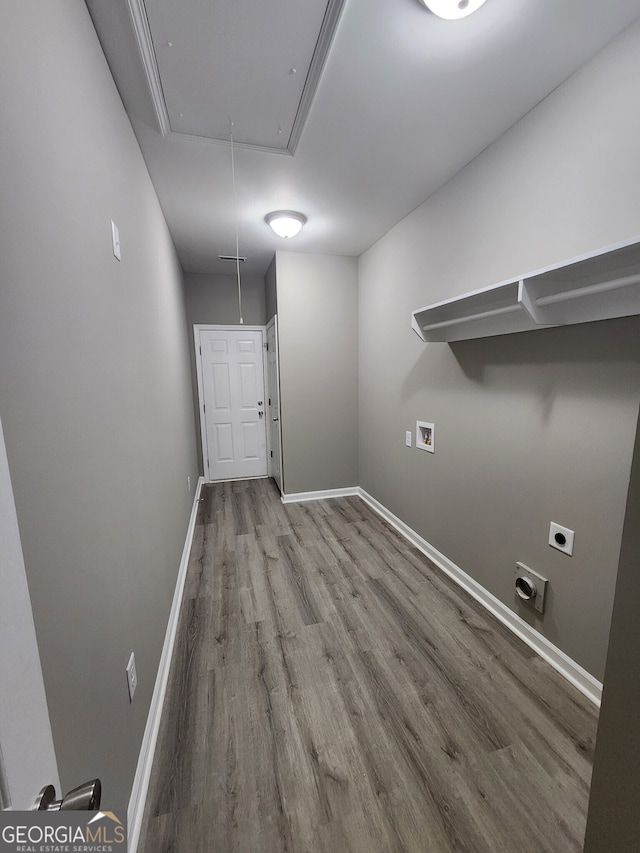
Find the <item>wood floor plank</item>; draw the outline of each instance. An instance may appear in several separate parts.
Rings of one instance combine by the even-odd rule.
[[[564,853],[581,850],[598,714],[591,704],[357,497],[283,505],[274,482],[265,479],[211,484],[203,488],[138,853],[489,853]]]
[[[238,577],[238,586],[240,601],[240,606],[245,622],[249,623],[265,621],[270,618],[270,606],[264,574],[264,560],[254,533],[237,536],[236,562]]]
[[[316,602],[307,580],[307,574],[304,560],[293,536],[278,536],[277,541],[280,558],[280,564],[283,570],[283,574],[289,585],[303,621],[305,625],[316,624],[323,621]]]

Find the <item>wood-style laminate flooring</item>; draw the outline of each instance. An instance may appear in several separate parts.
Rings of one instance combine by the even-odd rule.
[[[284,505],[272,480],[253,480],[208,485],[203,490],[140,844],[139,853],[497,853],[563,853],[582,850],[597,715],[594,707],[357,497]]]

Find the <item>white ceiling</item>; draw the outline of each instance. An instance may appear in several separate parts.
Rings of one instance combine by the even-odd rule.
[[[630,23],[640,17],[639,0],[489,0],[476,14],[458,21],[444,21],[431,14],[419,0],[345,0],[341,16],[339,1],[311,0],[139,0],[150,34],[146,64],[155,59],[156,79],[149,83],[128,6],[135,0],[85,0],[138,139],[185,271],[234,274],[235,266],[218,261],[218,255],[235,255],[235,223],[230,144],[213,139],[234,135],[239,253],[248,257],[242,274],[263,275],[276,249],[358,256],[468,163]],[[267,212],[280,208],[300,210],[309,220],[300,235],[289,242],[275,236],[263,220]],[[321,48],[339,18],[324,66]],[[246,147],[241,143],[293,151],[284,153]],[[163,127],[156,108],[163,101],[166,108]],[[324,19],[325,27],[313,59]]]

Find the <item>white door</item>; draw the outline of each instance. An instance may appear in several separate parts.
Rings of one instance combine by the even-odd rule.
[[[267,411],[270,454],[270,473],[282,493],[283,488],[282,479],[282,455],[280,415],[279,379],[277,324],[277,316],[274,316],[267,326],[267,384],[268,406]]]
[[[210,327],[196,326],[198,373],[205,478],[210,480],[233,479],[267,476],[267,454],[264,369],[264,341],[265,331],[263,327]]]
[[[1,808],[29,809],[43,786],[52,784],[60,794],[60,786],[33,618],[2,427],[0,422],[0,686],[0,804]]]

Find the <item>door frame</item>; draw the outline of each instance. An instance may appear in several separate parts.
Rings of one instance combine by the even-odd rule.
[[[200,423],[200,434],[203,464],[204,478],[206,482],[211,482],[206,431],[206,423],[204,415],[204,394],[203,371],[202,367],[200,333],[210,331],[261,331],[263,340],[262,352],[263,372],[263,400],[266,395],[267,389],[266,326],[262,325],[228,324],[193,324],[198,397],[198,412]],[[265,419],[265,430],[267,441],[267,469],[269,472],[270,446],[269,431]]]
[[[273,478],[282,493],[284,493],[284,477],[282,433],[282,424],[280,382],[279,347],[278,332],[278,323],[277,314],[275,314],[266,325],[267,339],[269,331],[272,325],[274,329],[275,349],[275,357],[276,375],[275,380],[277,384],[278,398],[278,427],[280,451],[280,484]],[[267,429],[268,453],[268,464],[269,476],[273,477],[272,455],[273,449],[271,442],[271,430]],[[266,381],[266,389],[269,406],[269,413],[271,418],[271,410],[270,401],[272,394],[268,369],[267,364]]]

